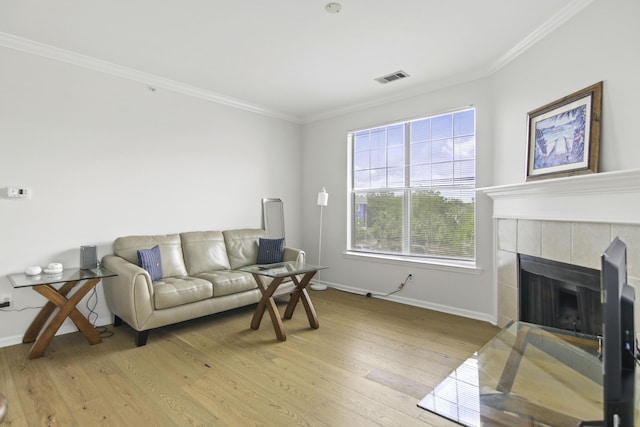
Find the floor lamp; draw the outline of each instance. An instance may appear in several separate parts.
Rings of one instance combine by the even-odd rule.
[[[317,204],[320,208],[320,219],[319,234],[318,265],[321,265],[322,238],[323,212],[324,207],[328,205],[328,194],[323,186],[322,191],[318,193]],[[327,285],[318,283],[314,283],[310,286],[312,290],[321,291],[327,289]],[[317,271],[317,278],[319,282],[320,276],[320,271]]]

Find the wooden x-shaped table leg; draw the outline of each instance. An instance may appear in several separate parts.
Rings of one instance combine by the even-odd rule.
[[[300,282],[296,275],[292,276],[292,279],[296,286],[296,287],[292,294],[289,302],[285,310],[284,319],[291,319],[296,306],[301,298],[304,307],[311,327],[315,329],[319,329],[319,325],[316,313],[306,288],[308,284],[317,271],[313,271],[305,274]]]
[[[81,281],[73,281],[67,282],[58,290],[48,284],[35,286],[32,288],[50,301],[43,307],[27,330],[23,338],[23,343],[35,342],[30,350],[29,359],[42,357],[48,346],[65,319],[69,317],[83,334],[91,345],[101,343],[102,339],[95,329],[76,307],[83,297],[99,283],[100,278],[87,280],[68,300],[66,295]],[[60,309],[55,315],[41,334],[40,333],[46,322],[50,318],[56,307]]]
[[[283,277],[273,279],[267,288],[260,275],[253,274],[254,277],[262,293],[262,297],[257,307],[251,322],[251,328],[255,330],[259,328],[265,309],[268,310],[274,327],[277,338],[281,341],[285,341],[286,337],[276,304],[273,298],[273,294],[284,279]]]
[[[277,339],[281,341],[286,341],[286,334],[275,302],[273,296],[285,277],[274,278],[267,287],[259,274],[252,274],[257,283],[262,293],[262,297],[257,307],[251,322],[251,328],[255,330],[259,328],[262,319],[266,310],[268,310],[273,324]],[[299,300],[302,299],[303,304],[311,327],[317,329],[319,325],[316,313],[307,291],[306,286],[317,271],[312,271],[304,274],[303,278],[299,281],[295,275],[290,276],[295,284],[295,288],[292,293],[291,298],[285,310],[284,319],[290,319]]]

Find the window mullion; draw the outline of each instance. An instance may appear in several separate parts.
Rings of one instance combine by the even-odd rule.
[[[410,254],[411,215],[410,206],[411,208],[411,181],[410,179],[411,175],[410,166],[411,162],[410,151],[410,121],[405,124],[405,131],[404,133],[405,137],[404,144],[405,156],[404,191],[403,222],[403,253]]]

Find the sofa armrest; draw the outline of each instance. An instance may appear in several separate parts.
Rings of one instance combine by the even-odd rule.
[[[153,295],[154,290],[150,276],[146,270],[116,255],[107,255],[102,260],[102,265],[119,275],[103,279],[103,288],[107,304],[111,312],[116,315],[136,330],[144,330],[144,324],[154,311]]]
[[[295,248],[285,247],[283,255],[283,261],[293,261],[303,263],[305,262],[306,255],[305,251]]]

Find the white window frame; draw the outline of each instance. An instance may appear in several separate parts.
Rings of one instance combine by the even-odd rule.
[[[477,158],[477,117],[475,107],[469,106],[449,111],[413,119],[393,123],[355,130],[348,133],[348,193],[349,197],[347,217],[347,249],[346,253],[348,257],[359,259],[364,257],[391,261],[421,263],[436,265],[446,268],[453,267],[475,268],[477,257],[477,200],[473,200],[473,258],[461,258],[411,254],[409,249],[410,229],[409,222],[403,217],[402,253],[381,252],[354,247],[355,241],[355,194],[370,192],[403,192],[407,195],[416,190],[423,190],[427,188],[436,189],[445,187],[435,185],[430,187],[413,187],[409,184],[399,188],[391,187],[364,189],[354,189],[354,142],[354,136],[359,132],[393,126],[401,124],[406,126],[405,139],[405,184],[407,184],[410,173],[410,136],[408,131],[411,122],[447,115],[453,115],[460,112],[473,111],[473,141],[474,145],[473,166],[473,181],[471,185],[462,186],[470,191],[475,191],[477,180],[477,172],[476,168]],[[410,215],[408,206],[410,202],[409,197],[404,197],[403,216]]]

